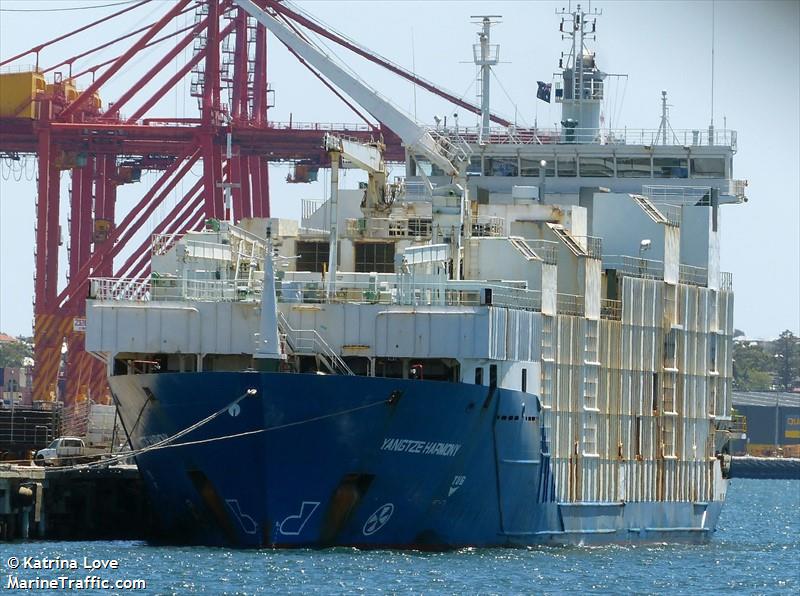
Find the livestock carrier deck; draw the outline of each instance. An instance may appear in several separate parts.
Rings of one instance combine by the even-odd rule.
[[[249,0],[236,2],[402,139],[407,147],[406,178],[389,181],[380,142],[364,143],[330,135],[325,142],[331,161],[331,198],[323,203],[306,202],[301,223],[278,219],[211,222],[203,232],[153,238],[153,274],[148,281],[94,278],[88,308],[87,348],[107,360],[110,386],[145,482],[159,509],[164,536],[187,542],[278,547],[343,545],[402,548],[666,541],[705,542],[714,531],[727,487],[726,445],[730,436],[733,295],[730,276],[719,269],[720,208],[743,201],[745,182],[732,179],[736,134],[729,131],[672,131],[665,114],[658,131],[627,132],[602,129],[599,118],[606,77],[584,42],[585,12],[564,15],[575,43],[552,94],[564,112],[560,130],[492,128],[489,118],[489,73],[497,58],[486,17],[474,52],[483,82],[484,114],[477,128],[418,125]],[[342,165],[364,169],[369,180],[360,191],[338,189],[338,172]]]

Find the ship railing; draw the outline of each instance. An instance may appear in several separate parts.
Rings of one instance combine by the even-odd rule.
[[[228,232],[232,238],[241,241],[245,241],[255,245],[266,250],[267,246],[267,239],[252,232],[249,232],[243,228],[229,224],[223,224]]]
[[[318,355],[324,356],[333,371],[342,374],[353,375],[354,373],[340,356],[315,329],[294,329],[290,324],[282,312],[278,311],[278,318],[279,330],[284,336],[289,347],[295,354]]]
[[[251,243],[265,250],[267,246],[267,242],[266,238],[258,235],[238,226],[229,224],[223,224],[225,230],[227,230],[231,237],[239,240],[243,240]]]
[[[603,270],[614,269],[618,274],[647,279],[663,279],[664,265],[662,261],[653,260],[621,255],[605,255],[602,265]],[[708,286],[708,268],[679,263],[679,283],[700,286]],[[728,272],[720,272],[720,289],[724,291],[732,291],[732,274]]]
[[[90,278],[90,298],[101,301],[144,301],[151,299],[151,292],[150,279],[130,278]]]
[[[679,264],[679,279],[680,283],[703,286],[707,285],[708,279],[708,270],[705,268],[683,264]]]
[[[346,123],[329,123],[307,122],[295,122],[297,121],[284,122],[270,121],[268,124],[269,128],[280,130],[298,130],[321,131],[328,131],[336,133],[344,132],[348,131],[353,132],[375,132],[376,128],[372,126],[364,124]]]
[[[0,74],[23,73],[35,73],[42,74],[45,72],[36,65],[28,63],[28,64],[11,65],[7,65],[0,68]]]
[[[603,259],[602,269],[615,269],[618,274],[647,279],[663,279],[664,265],[662,261],[652,260],[623,255],[606,255]]]
[[[602,259],[602,238],[593,236],[578,236],[570,235],[571,239],[575,240],[580,247],[585,252],[587,257],[598,259]]]
[[[732,179],[728,181],[727,194],[736,198],[740,202],[746,200],[746,189],[748,185],[748,181],[745,179]]]
[[[438,283],[402,283],[393,303],[408,306],[495,306],[526,310],[541,311],[541,291],[527,289],[521,281],[517,285],[493,283],[477,280],[464,280],[460,281],[449,280]]]
[[[557,264],[558,249],[559,243],[551,240],[531,239],[523,238],[528,245],[544,263],[553,265]]]
[[[711,186],[679,186],[657,185],[642,185],[642,192],[661,209],[664,203],[676,206],[711,206]],[[725,181],[719,186],[713,186],[718,189],[721,195],[733,197],[740,203],[746,199],[746,189],[749,181],[742,179],[731,179]]]
[[[731,292],[729,291],[733,291],[733,287],[732,272],[720,272],[720,286],[721,290]]]
[[[151,238],[151,247],[153,255],[165,255],[183,235],[181,234],[153,234]]]
[[[430,236],[430,230],[424,230],[414,229],[414,226],[409,226],[409,218],[350,218],[346,220],[346,234],[350,237],[383,238],[391,238],[420,237],[424,235],[416,232],[427,231]]]
[[[489,216],[473,216],[471,222],[472,237],[500,237],[505,235],[505,219],[501,217]]]
[[[194,279],[154,275],[149,279],[101,278],[90,278],[90,299],[101,301],[221,301],[260,301],[261,288],[259,281],[239,280]]]
[[[307,221],[315,214],[326,201],[321,199],[301,199],[301,217],[304,225],[307,225]]]
[[[621,320],[622,310],[622,301],[610,299],[601,299],[601,318],[616,320]]]
[[[338,274],[333,294],[329,295],[324,281],[321,277],[316,279],[284,279],[276,291],[280,303],[350,303],[416,306],[481,306],[492,305],[527,310],[541,310],[541,291],[528,289],[526,282],[507,281],[503,283],[479,280],[436,280],[431,276],[425,276],[426,281],[421,281],[410,276],[398,276],[394,274],[361,274],[348,273]]]
[[[675,206],[711,206],[711,186],[679,186],[657,185],[642,185],[642,194],[646,195],[661,211],[663,204]]]
[[[152,280],[152,300],[190,300],[203,302],[230,301],[236,302],[245,301],[259,301],[261,294],[261,288],[259,283],[253,283],[247,280],[188,279],[184,278],[178,279],[161,278]]]
[[[261,239],[252,240],[246,236],[246,231],[239,230],[235,233],[230,234],[230,244],[224,244],[194,240],[183,240],[186,250],[186,258],[225,263],[239,263],[243,260],[250,261],[262,262],[266,254],[266,246]]]
[[[666,203],[655,203],[656,206],[659,211],[666,219],[669,225],[678,227],[681,225],[682,215],[682,208],[678,205]]]
[[[436,130],[441,135],[456,137],[471,144],[489,143],[494,144],[530,144],[535,145],[568,144],[629,145],[654,146],[659,145],[672,146],[723,146],[736,150],[737,140],[737,131],[724,129],[714,130],[709,134],[709,130],[685,129],[674,130],[665,138],[659,129],[632,128],[610,129],[583,128],[565,129],[521,128],[515,127],[492,127],[487,134],[482,134],[481,127],[463,127]]]
[[[468,141],[461,136],[457,131],[451,131],[446,133],[434,128],[429,128],[428,131],[434,139],[440,150],[449,161],[454,165],[458,166],[459,163],[467,163],[472,155],[472,150]]]
[[[259,264],[264,262],[268,251],[268,247],[266,239],[236,226],[229,226],[229,234],[231,250],[231,259],[234,261],[236,270],[239,271],[242,267],[243,263],[246,263],[247,271],[250,271]]]
[[[559,293],[557,296],[557,313],[576,316],[583,316],[584,312],[584,297],[579,295],[563,294]]]
[[[732,414],[731,421],[730,425],[728,429],[731,433],[737,434],[746,435],[747,431],[747,418],[743,415],[734,410]]]
[[[406,178],[403,184],[403,199],[407,201],[431,201],[431,191],[426,183],[421,179],[416,179]]]

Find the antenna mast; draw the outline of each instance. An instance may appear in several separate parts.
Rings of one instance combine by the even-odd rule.
[[[480,69],[480,83],[478,97],[481,108],[480,144],[487,142],[490,134],[490,90],[491,68],[499,62],[499,44],[490,44],[490,30],[492,25],[500,23],[500,15],[474,15],[469,18],[481,20],[473,22],[482,26],[482,30],[478,34],[479,42],[473,45],[473,54],[474,62]]]
[[[594,52],[590,52],[586,47],[587,40],[596,41],[596,16],[602,16],[602,11],[595,9],[582,10],[581,4],[577,4],[575,10],[569,9],[556,10],[556,14],[562,17],[560,27],[563,39],[571,39],[572,46],[565,65],[561,59],[558,66],[562,69],[563,91],[556,85],[556,102],[561,101],[564,132],[566,142],[573,142],[582,138],[594,138],[599,129],[599,114],[603,96],[603,81],[606,75],[599,70],[596,65]]]
[[[711,117],[708,132],[708,145],[714,145],[714,102],[715,70],[715,1],[712,0],[712,31],[711,42],[712,40],[711,51]]]
[[[667,102],[667,92],[662,89],[662,110],[661,121],[655,139],[654,144],[658,143],[659,137],[661,141],[662,146],[667,144],[667,131],[669,130],[674,136],[674,132],[669,123],[669,105]]]

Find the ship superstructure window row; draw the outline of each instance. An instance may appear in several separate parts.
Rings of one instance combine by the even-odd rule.
[[[329,242],[325,241],[298,241],[296,244],[296,250],[297,260],[296,267],[298,271],[322,272],[328,263],[329,255]]]
[[[513,156],[487,156],[473,159],[467,174],[502,177],[525,177],[536,178],[540,177],[541,161],[545,162],[545,178],[602,177],[676,179],[685,179],[690,178],[709,179],[726,178],[726,157],[653,156],[618,155],[553,155],[540,158]]]
[[[381,273],[394,273],[394,263],[395,247],[394,243],[380,242],[364,242],[355,244],[355,272],[366,273],[374,272]]]

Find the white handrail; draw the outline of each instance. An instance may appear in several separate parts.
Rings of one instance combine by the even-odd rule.
[[[311,343],[310,350],[315,353],[320,353],[329,359],[331,366],[348,375],[354,375],[353,371],[316,330],[312,329],[293,329],[281,311],[278,311],[278,318],[280,331],[286,336],[288,343],[293,350],[300,350],[302,344],[307,341]],[[309,338],[303,337],[303,334],[309,334]]]

